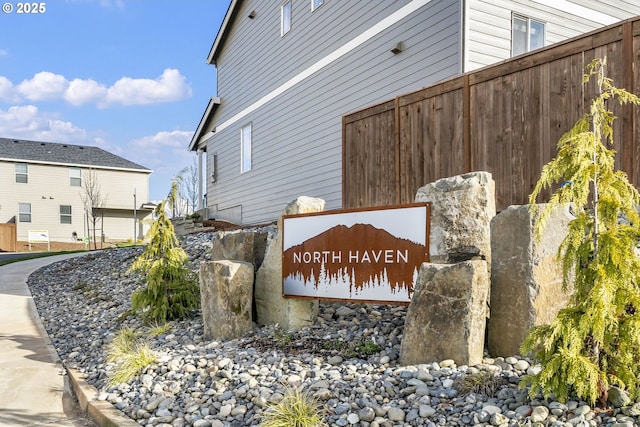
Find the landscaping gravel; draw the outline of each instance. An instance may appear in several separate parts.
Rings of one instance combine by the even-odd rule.
[[[325,423],[331,426],[605,426],[617,427],[640,425],[640,402],[625,401],[623,392],[620,406],[601,411],[577,400],[561,403],[548,399],[529,400],[526,390],[519,390],[518,385],[523,375],[536,372],[540,368],[523,357],[487,358],[478,366],[457,366],[451,359],[415,366],[398,366],[398,359],[406,309],[402,306],[366,304],[321,303],[318,324],[291,334],[273,326],[255,327],[253,333],[240,339],[226,341],[204,340],[202,317],[197,313],[190,319],[172,323],[170,331],[154,336],[150,336],[150,327],[128,313],[132,291],[144,285],[140,277],[125,272],[143,249],[134,247],[106,250],[52,264],[32,274],[28,282],[43,322],[64,365],[84,373],[88,382],[99,390],[99,399],[108,401],[141,425],[169,427],[193,426],[202,427],[259,425],[266,405],[278,401],[288,389],[299,388],[320,400],[326,409]],[[158,359],[131,382],[109,387],[107,379],[114,365],[105,361],[106,348],[118,331],[126,326],[148,337]],[[200,262],[209,260],[212,241],[217,234],[204,232],[186,236],[181,244],[189,255],[191,268],[197,270]]]

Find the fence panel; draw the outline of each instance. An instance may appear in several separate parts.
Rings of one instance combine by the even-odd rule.
[[[471,171],[490,171],[496,183],[496,204],[499,211],[512,204],[526,204],[543,166],[556,155],[556,143],[584,112],[597,92],[597,85],[592,81],[584,88],[581,82],[585,67],[595,58],[607,57],[606,75],[617,85],[640,95],[640,17],[489,67],[457,77],[421,90],[343,117],[343,208],[350,208],[412,202],[418,188],[440,178]],[[630,181],[640,188],[640,121],[636,118],[640,108],[612,104],[612,111],[618,118],[614,125],[614,148],[618,153],[615,166],[628,173]],[[547,200],[552,191],[542,193],[542,201]]]
[[[16,252],[17,235],[17,231],[16,224],[8,224],[0,224],[0,251],[12,252]]]

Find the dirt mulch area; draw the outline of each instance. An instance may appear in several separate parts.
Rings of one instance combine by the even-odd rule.
[[[196,228],[188,232],[195,233],[206,231],[228,231],[242,229],[248,229],[275,224],[275,222],[255,225],[247,225],[243,226],[220,220],[203,220],[201,228]],[[85,250],[93,250],[93,243],[90,247],[81,242],[50,242],[50,252]],[[48,249],[46,243],[31,243],[31,252],[46,252]],[[29,244],[25,241],[18,241],[16,247],[16,252],[29,252]],[[97,242],[97,249],[103,249],[117,246],[116,244],[107,242],[103,243]]]
[[[90,248],[83,243],[67,242],[50,242],[50,252],[87,250],[93,249],[93,243]],[[48,251],[48,247],[47,243],[31,243],[31,252],[44,252]],[[29,243],[25,241],[18,241],[16,247],[16,252],[29,252]],[[97,249],[113,247],[116,244],[108,243],[97,243]]]

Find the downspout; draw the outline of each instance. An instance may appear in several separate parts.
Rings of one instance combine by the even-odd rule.
[[[198,164],[198,175],[197,179],[198,185],[198,195],[197,210],[199,211],[203,209],[203,184],[202,180],[203,172],[202,174],[203,162],[203,152],[202,148],[197,150]]]
[[[460,0],[459,3],[460,7],[459,16],[460,22],[459,53],[459,58],[460,64],[458,73],[463,74],[468,71],[468,67],[466,63],[467,57],[466,51],[467,47],[467,31],[468,25],[467,0]]]

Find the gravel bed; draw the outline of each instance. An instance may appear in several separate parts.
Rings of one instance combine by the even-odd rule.
[[[530,400],[525,390],[518,390],[518,384],[523,375],[540,369],[523,357],[494,358],[486,357],[480,366],[457,366],[451,359],[412,367],[397,364],[406,310],[404,306],[321,303],[317,325],[291,333],[269,326],[254,328],[253,334],[231,341],[204,340],[202,319],[199,313],[187,320],[172,323],[170,331],[148,338],[157,360],[132,381],[109,387],[107,379],[114,365],[105,361],[107,346],[120,329],[126,327],[149,337],[150,328],[134,316],[128,316],[131,292],[144,285],[140,278],[125,272],[142,248],[116,248],[92,253],[46,266],[31,275],[28,283],[46,329],[64,365],[84,372],[88,382],[99,390],[100,399],[108,401],[141,425],[169,427],[193,426],[206,427],[258,425],[267,404],[280,400],[288,388],[299,388],[320,400],[326,409],[325,423],[330,426],[390,427],[395,426],[640,426],[640,402],[630,402],[623,407],[599,410],[577,400],[562,403],[547,399]],[[187,235],[182,243],[194,270],[210,257],[211,243],[218,234],[209,232]],[[470,380],[482,375],[487,379],[474,387]]]

